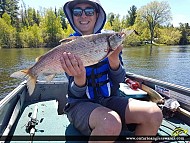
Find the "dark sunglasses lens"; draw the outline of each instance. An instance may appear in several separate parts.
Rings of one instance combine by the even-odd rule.
[[[93,16],[95,11],[96,10],[92,8],[88,8],[83,11],[85,11],[85,15],[88,16]]]
[[[82,16],[83,11],[84,11],[86,16],[93,16],[95,11],[95,9],[93,8],[87,8],[83,10],[84,9],[78,8],[74,8],[73,11],[73,15],[75,16],[79,16],[77,17]]]
[[[76,9],[73,9],[73,15],[76,16],[81,16],[82,15],[82,11],[84,10],[78,8],[74,8]]]

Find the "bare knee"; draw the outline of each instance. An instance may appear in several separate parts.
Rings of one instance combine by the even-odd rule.
[[[157,132],[161,124],[163,117],[162,113],[160,109],[155,103],[151,102],[134,100],[131,100],[129,103],[128,107],[126,109],[126,115],[129,115],[127,116],[126,117],[126,122],[127,124],[132,123],[136,123],[137,125],[136,129],[135,130],[135,135],[156,135]]]
[[[108,117],[105,117],[101,125],[101,126],[105,132],[106,134],[115,135],[119,135],[121,131],[122,125],[121,120],[119,116],[116,112],[112,111],[108,113],[110,114],[106,116]]]
[[[134,100],[136,99],[131,99],[126,109],[126,123],[128,124],[132,123],[143,124],[152,124],[156,123],[157,124],[161,124],[163,116],[161,111],[159,107],[158,107],[156,103],[144,101]]]
[[[95,114],[90,117],[90,125],[92,129],[92,135],[115,135],[115,136],[119,135],[121,131],[122,125],[120,117],[115,111],[107,110],[107,109],[104,111],[103,112],[100,108],[100,111],[96,111],[100,113],[97,114],[96,112]],[[92,117],[96,114],[96,117],[94,118]]]
[[[150,103],[150,107],[147,112],[146,117],[146,119],[149,119],[145,121],[149,122],[147,123],[150,124],[151,124],[159,127],[161,124],[163,117],[162,111],[160,109],[155,103]]]

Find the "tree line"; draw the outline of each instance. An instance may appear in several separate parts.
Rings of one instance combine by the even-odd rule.
[[[44,47],[53,47],[58,45],[60,40],[69,36],[73,31],[67,20],[63,11],[62,7],[53,9],[54,8],[41,8],[39,11],[31,7],[27,8],[23,0],[20,8],[18,5],[20,0],[0,0],[0,48],[24,48],[31,47],[29,48]],[[178,27],[174,27],[170,22],[171,18],[171,10],[169,4],[165,1],[160,2],[154,1],[138,9],[135,5],[131,6],[129,10],[125,13],[127,14],[121,18],[119,14],[108,13],[107,17],[107,21],[103,29],[111,30],[119,32],[123,29],[133,29],[137,31],[139,35],[132,35],[125,40],[124,44],[134,46],[136,46],[148,43],[152,44],[183,45],[190,44],[190,27],[188,23],[180,23]]]

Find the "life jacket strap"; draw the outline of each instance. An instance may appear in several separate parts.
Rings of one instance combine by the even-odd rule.
[[[107,74],[108,72],[109,71],[105,71],[98,74],[95,74],[94,77],[97,78],[101,78],[102,76]],[[90,75],[86,77],[88,78],[86,79],[91,79],[93,77]]]
[[[108,83],[110,81],[108,80],[105,81],[93,84],[89,83],[88,85],[94,87],[94,88],[103,86],[104,85]]]

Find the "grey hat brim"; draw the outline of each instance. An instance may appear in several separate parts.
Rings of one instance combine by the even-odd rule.
[[[86,3],[90,5],[96,9],[98,13],[98,5],[96,3],[86,0],[80,0],[79,2],[75,1],[68,2],[70,3],[68,5],[70,9],[72,9],[76,6],[75,5],[82,3]]]

